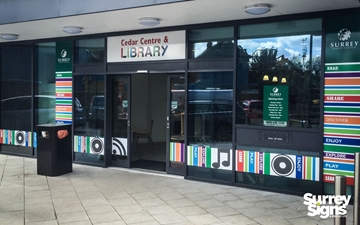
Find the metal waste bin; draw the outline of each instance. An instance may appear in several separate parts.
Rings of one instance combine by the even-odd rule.
[[[63,174],[72,172],[72,144],[71,146],[72,138],[71,131],[72,125],[56,124],[44,124],[36,126],[37,134],[37,175],[54,176],[58,176]]]

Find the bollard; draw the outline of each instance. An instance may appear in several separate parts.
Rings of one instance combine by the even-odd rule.
[[[346,177],[344,176],[335,176],[335,196],[340,195],[346,195]],[[334,220],[334,225],[346,225],[346,217],[335,217]]]
[[[358,153],[355,153],[355,159],[354,178],[354,196],[353,215],[353,224],[356,225],[360,225],[359,217],[360,209],[359,211],[360,197],[360,152],[356,152]]]

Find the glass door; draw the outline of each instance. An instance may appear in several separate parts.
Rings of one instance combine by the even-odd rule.
[[[112,146],[111,151],[111,165],[113,166],[130,167],[130,143],[131,137],[130,124],[130,76],[125,75],[111,76],[110,83],[111,89],[109,92],[111,100],[110,101],[110,121],[110,133]]]
[[[168,86],[167,105],[166,130],[167,128],[166,143],[166,153],[167,151],[166,169],[167,173],[175,174],[184,175],[185,163],[185,143],[184,145],[185,130],[185,79],[184,75],[169,75],[167,85]]]

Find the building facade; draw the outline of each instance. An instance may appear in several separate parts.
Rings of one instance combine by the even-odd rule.
[[[73,124],[73,162],[97,166],[134,168],[138,167],[164,171],[191,179],[291,193],[332,193],[334,175],[347,176],[348,194],[353,192],[354,162],[354,153],[358,151],[360,130],[359,107],[360,103],[360,25],[359,8],[345,10],[277,17],[254,20],[240,20],[132,31],[104,33],[91,35],[0,43],[0,54],[0,153],[36,157],[38,131],[35,125],[51,123]]]

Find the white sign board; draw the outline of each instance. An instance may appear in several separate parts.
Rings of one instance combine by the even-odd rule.
[[[145,61],[164,60],[185,59],[185,31],[175,31],[171,32],[166,32],[145,34],[125,36],[108,37],[107,44],[107,62],[124,62]]]

